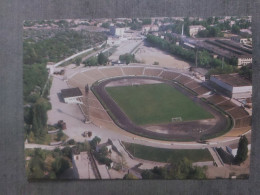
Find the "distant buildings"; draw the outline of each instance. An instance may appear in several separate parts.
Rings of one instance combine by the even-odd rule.
[[[144,25],[142,28],[142,33],[144,34],[148,34],[150,32],[158,32],[159,30],[159,26],[155,25]]]
[[[222,90],[222,92],[229,96],[231,98],[250,98],[252,95],[252,83],[248,80],[242,77],[238,74],[237,73],[233,73],[233,74],[212,75],[210,77],[210,82]]]
[[[232,40],[236,42],[240,43],[244,45],[244,44],[248,44],[252,43],[252,38],[241,38],[243,37],[236,35],[238,36],[232,36],[231,39]]]
[[[191,25],[193,26],[189,26],[189,30],[190,36],[194,37],[195,36],[199,33],[198,32],[202,30],[206,30],[206,29],[204,26],[200,25]]]
[[[249,29],[241,29],[240,31],[240,35],[245,36],[245,37],[252,36],[252,31]]]

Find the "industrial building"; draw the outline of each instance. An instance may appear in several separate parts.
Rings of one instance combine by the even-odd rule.
[[[242,77],[237,73],[233,73],[233,74],[212,75],[210,77],[210,81],[215,87],[223,92],[223,93],[231,98],[238,98],[236,99],[244,98],[248,98],[252,96],[252,83],[248,80]]]
[[[64,102],[70,104],[76,103],[80,103],[82,102],[78,99],[84,96],[83,95],[79,88],[77,87],[78,88],[74,88],[62,89],[61,91],[61,95],[64,100]]]
[[[228,60],[230,60],[234,58],[237,59],[237,64],[238,68],[239,68],[248,64],[252,63],[252,49],[245,47],[239,43],[237,43],[231,40],[225,39],[208,39],[201,41],[197,41],[193,44],[199,49],[202,50],[206,50],[214,55],[215,57],[222,58],[222,57]]]

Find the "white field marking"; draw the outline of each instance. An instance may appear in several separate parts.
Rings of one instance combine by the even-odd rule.
[[[99,110],[106,111],[104,108],[99,108],[94,106],[90,106],[89,104],[89,108],[91,108]]]
[[[175,80],[183,75],[181,74],[178,75],[178,76],[173,79]]]
[[[160,77],[164,71],[164,69],[162,69],[160,73],[159,72],[158,77]]]
[[[90,116],[89,114],[90,118],[95,118],[97,120],[105,121],[110,123],[114,123],[113,122],[112,120],[107,120],[95,117],[90,114]]]
[[[119,68],[121,71],[123,76],[125,76],[125,74],[122,68],[123,67],[119,67]]]
[[[198,88],[202,86],[198,86],[194,88],[190,88],[193,90]]]
[[[183,85],[186,85],[190,83],[194,81],[192,80],[188,82]]]
[[[108,77],[98,68],[97,67],[98,71],[104,76],[104,78]]]
[[[145,75],[145,71],[146,67],[144,67],[142,74],[143,75]]]

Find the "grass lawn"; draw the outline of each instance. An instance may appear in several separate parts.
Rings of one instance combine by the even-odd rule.
[[[157,148],[135,144],[134,144],[123,142],[124,145],[127,150],[134,156],[141,159],[159,162],[167,162],[171,159],[171,162],[177,162],[180,160],[185,157],[191,161],[196,162],[213,161],[213,159],[210,153],[207,149],[171,149]]]
[[[183,121],[195,120],[199,120],[203,119],[214,118],[211,114],[205,110],[200,106],[196,104],[189,98],[183,94],[173,87],[163,83],[158,84],[154,84],[134,86],[129,86],[107,87],[106,90],[108,93],[135,124],[140,125],[151,124],[155,124],[166,123],[171,122],[171,119],[177,117],[182,117]]]
[[[29,143],[33,143],[45,145],[48,145],[52,142],[58,142],[57,138],[57,134],[46,134],[43,136],[38,137],[38,139],[34,138],[34,140],[29,140],[28,139]],[[60,141],[64,141],[68,139],[68,136],[66,134],[62,134],[64,135],[60,138]]]

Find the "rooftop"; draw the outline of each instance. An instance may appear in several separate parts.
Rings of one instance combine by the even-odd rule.
[[[228,74],[216,75],[212,75],[212,76],[225,83],[234,87],[250,86],[253,84],[250,81],[242,77],[237,73],[233,73],[235,74]]]
[[[74,97],[82,96],[82,94],[79,88],[70,88],[66,89],[62,89],[61,92],[63,98]]]
[[[77,156],[81,156],[80,157],[78,160],[74,160],[76,168],[77,168],[79,176],[79,179],[95,179],[95,176],[92,169],[91,163],[88,156],[87,152],[82,152]]]

